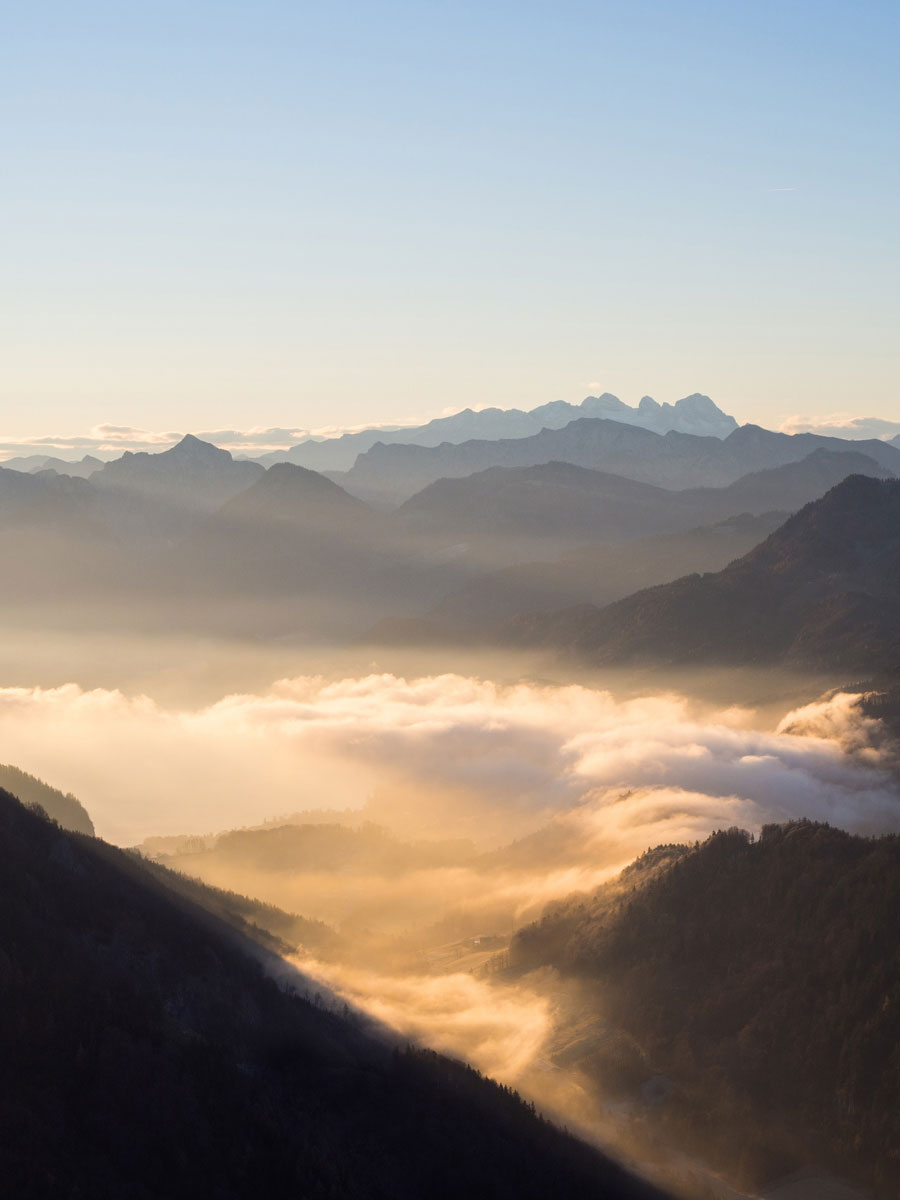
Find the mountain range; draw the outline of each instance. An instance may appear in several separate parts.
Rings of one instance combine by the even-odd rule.
[[[549,560],[526,561],[478,573],[442,598],[438,604],[416,617],[387,619],[374,626],[365,637],[374,644],[426,645],[458,642],[465,645],[496,640],[499,628],[522,614],[547,612],[583,604],[604,606],[642,589],[673,581],[687,573],[715,572],[748,552],[781,525],[789,514],[777,511],[756,516],[746,513],[710,525],[618,543],[581,545]]]
[[[419,427],[373,428],[319,440],[309,440],[284,451],[276,451],[260,456],[257,460],[267,466],[279,461],[287,461],[322,471],[350,469],[359,455],[377,444],[405,444],[433,447],[446,443],[456,444],[473,439],[527,438],[547,428],[558,429],[581,417],[604,417],[664,433],[673,430],[706,436],[724,437],[738,426],[735,419],[722,412],[709,397],[696,393],[671,404],[660,404],[648,396],[644,396],[637,407],[629,406],[610,393],[599,396],[590,396],[577,405],[562,401],[551,402],[529,410],[490,408],[477,410],[467,409],[449,416],[437,418]]]
[[[802,460],[747,474],[728,486],[672,490],[603,471],[597,471],[558,461],[521,468],[491,468],[460,479],[441,479],[415,495],[395,512],[396,522],[412,536],[418,535],[447,544],[462,543],[482,547],[492,562],[521,561],[542,549],[551,554],[579,544],[618,542],[720,522],[742,513],[757,514],[771,510],[794,511],[853,473],[891,479],[894,473],[871,457],[856,451],[818,449]]]
[[[756,548],[714,575],[689,575],[672,583],[642,591],[601,609],[588,606],[522,617],[510,623],[508,634],[515,640],[549,645],[595,663],[653,662],[663,664],[713,662],[740,664],[782,663],[818,670],[841,670],[857,676],[900,672],[900,482],[853,475],[795,514]]]
[[[66,460],[50,455],[33,454],[22,457],[13,457],[5,460],[0,464],[3,468],[26,473],[37,473],[43,471],[54,471],[59,474],[64,474],[77,477],[87,478],[103,467],[104,461],[92,455],[85,455],[81,460]]]
[[[240,632],[261,636],[356,637],[380,621],[446,621],[469,606],[468,626],[481,606],[486,620],[535,611],[541,604],[606,603],[645,583],[666,582],[695,569],[718,569],[747,549],[751,528],[762,536],[773,529],[734,519],[795,510],[853,472],[881,479],[900,466],[900,451],[886,444],[765,435],[761,441],[744,427],[724,440],[653,432],[588,418],[589,432],[621,435],[631,452],[643,447],[646,474],[654,474],[653,457],[677,439],[682,459],[727,453],[731,462],[782,457],[788,461],[747,474],[721,487],[672,488],[556,460],[525,467],[494,467],[461,479],[444,479],[429,485],[391,513],[370,506],[323,474],[287,462],[264,468],[190,437],[162,454],[126,454],[83,480],[46,471],[30,474],[0,468],[0,548],[12,564],[3,598],[9,604],[79,597],[78,607],[66,604],[66,619]],[[614,546],[642,542],[633,555],[614,553]],[[395,624],[389,641],[414,633]],[[525,447],[531,438],[489,445]],[[556,564],[540,581],[541,564]],[[813,446],[806,458],[789,457]]]
[[[809,434],[786,435],[750,425],[741,426],[724,438],[669,432],[663,435],[615,420],[582,418],[559,429],[546,429],[531,437],[490,441],[480,440],[435,447],[378,444],[360,455],[350,471],[331,474],[344,488],[369,501],[387,507],[395,506],[439,479],[464,477],[494,467],[528,467],[550,462],[561,462],[614,474],[659,487],[674,489],[702,486],[725,487],[746,474],[800,461],[818,449],[865,454],[894,475],[900,473],[900,449],[875,439],[849,443],[842,439]]]

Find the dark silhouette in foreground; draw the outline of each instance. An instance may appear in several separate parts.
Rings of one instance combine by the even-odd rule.
[[[0,791],[0,1177],[9,1196],[117,1198],[343,1197],[598,1197],[650,1200],[660,1194],[540,1118],[514,1094],[460,1063],[375,1036],[352,1014],[340,1015],[277,984],[270,973],[287,965],[260,944],[165,884],[165,874],[99,841],[68,833]]]

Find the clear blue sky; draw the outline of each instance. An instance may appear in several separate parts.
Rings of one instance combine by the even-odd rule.
[[[0,59],[3,255],[0,289],[0,435],[78,432],[102,421],[160,429],[343,424],[429,416],[468,404],[524,407],[607,388],[633,404],[646,391],[665,401],[701,389],[741,418],[770,422],[796,412],[899,416],[900,3],[782,1],[475,3],[93,2],[6,5]]]

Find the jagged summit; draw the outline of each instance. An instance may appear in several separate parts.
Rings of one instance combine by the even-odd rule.
[[[721,411],[710,397],[702,393],[693,393],[675,402],[677,403],[673,406],[677,409],[701,412],[711,415],[721,415]]]
[[[200,511],[211,511],[248,487],[264,473],[262,465],[249,461],[236,461],[229,452],[189,434],[173,447],[157,453],[141,452],[135,453],[127,452],[122,457],[107,464],[92,477],[92,482],[102,488],[112,488],[170,503],[178,503]]]
[[[188,433],[175,445],[163,453],[172,456],[184,457],[188,456],[195,457],[202,457],[212,460],[232,459],[231,453],[203,440],[192,434]]]
[[[675,432],[688,433],[725,438],[739,428],[736,418],[725,413],[707,396],[701,393],[693,393],[673,403],[660,403],[648,394],[642,397],[636,410],[625,408],[626,414],[637,412],[636,423],[660,433]],[[627,415],[618,419],[629,420]]]
[[[470,407],[417,427],[373,428],[328,439],[306,442],[287,450],[269,453],[257,460],[267,465],[279,461],[290,461],[322,471],[351,469],[359,455],[364,454],[377,444],[434,447],[444,444],[460,445],[471,440],[497,440],[530,438],[547,429],[560,430],[577,420],[589,417],[612,420],[664,434],[671,431],[726,438],[737,426],[736,420],[719,409],[710,398],[697,393],[670,404],[661,404],[647,396],[634,408],[611,393],[605,392],[600,395],[589,395],[579,405],[560,400],[551,401],[530,410],[490,408],[475,410]]]

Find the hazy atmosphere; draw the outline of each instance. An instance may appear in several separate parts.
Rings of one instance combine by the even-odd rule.
[[[900,1181],[900,487],[898,153],[900,12],[891,3],[418,3],[120,5],[37,3],[8,16],[2,50],[5,254],[0,293],[0,1129],[0,1176],[11,1195],[34,1198],[401,1200],[897,1200]]]

